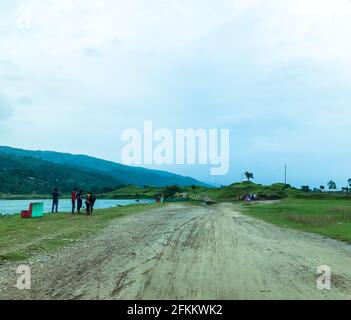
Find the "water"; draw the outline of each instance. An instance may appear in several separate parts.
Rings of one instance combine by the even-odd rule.
[[[12,215],[20,213],[23,210],[28,210],[30,202],[40,202],[44,203],[45,212],[47,213],[51,212],[52,204],[52,200],[48,199],[43,200],[0,200],[0,215]],[[98,199],[95,204],[94,209],[101,209],[112,208],[118,206],[124,206],[133,204],[137,204],[136,200],[112,200]],[[71,199],[60,199],[59,204],[59,212],[71,212]],[[140,203],[147,204],[155,203],[155,200],[140,200]],[[84,207],[84,200],[83,205]]]

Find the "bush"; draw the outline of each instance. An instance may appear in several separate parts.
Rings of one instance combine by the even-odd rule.
[[[174,196],[176,194],[182,191],[180,187],[178,185],[174,185],[172,186],[168,186],[163,189],[162,193],[164,194],[165,198],[169,198]]]

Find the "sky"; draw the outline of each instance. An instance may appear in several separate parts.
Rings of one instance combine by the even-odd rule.
[[[133,128],[142,129],[144,121],[152,121],[155,128],[180,129],[230,129],[230,172],[224,176],[210,176],[209,165],[152,165],[148,167],[192,176],[203,181],[221,184],[228,184],[240,180],[244,171],[253,171],[257,183],[283,182],[284,178],[284,164],[288,165],[288,182],[295,186],[307,185],[318,187],[333,179],[339,187],[346,186],[351,174],[350,166],[351,82],[351,0],[341,0],[98,0],[1,0],[0,5],[0,144],[27,149],[51,150],[90,155],[117,162],[121,161],[121,150],[125,144],[120,138],[125,129]]]

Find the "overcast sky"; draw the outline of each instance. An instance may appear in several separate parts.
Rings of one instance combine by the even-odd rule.
[[[123,130],[130,128],[142,128],[144,120],[153,120],[155,128],[219,128],[229,128],[231,132],[231,171],[224,177],[211,177],[207,166],[162,166],[156,168],[193,176],[204,181],[227,183],[239,180],[243,171],[254,171],[257,182],[266,183],[283,181],[285,162],[289,169],[289,182],[297,186],[305,184],[319,186],[334,178],[340,188],[351,176],[350,164],[351,96],[351,1],[345,0],[78,0],[0,0],[0,144],[23,148],[52,150],[86,154],[120,162],[122,143],[120,138]]]

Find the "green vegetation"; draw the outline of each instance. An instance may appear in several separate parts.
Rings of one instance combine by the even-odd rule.
[[[297,196],[303,193],[300,190],[294,189],[288,186],[288,187],[283,184],[274,184],[270,186],[266,186],[247,181],[242,183],[235,183],[229,186],[224,187],[220,188],[204,188],[198,187],[194,190],[189,190],[191,198],[196,197],[200,199],[210,199],[216,201],[237,201],[243,199],[244,195],[256,193],[260,200],[276,200],[285,198],[291,196]]]
[[[132,185],[141,186],[148,185],[158,187],[162,187],[176,184],[182,186],[191,185],[208,186],[192,178],[174,174],[167,172],[127,166],[109,161],[83,155],[75,155],[64,153],[45,151],[32,151],[0,146],[0,155],[8,156],[16,159],[21,162],[21,167],[25,162],[42,161],[47,164],[55,165],[59,165],[64,171],[57,179],[65,177],[69,180],[72,174],[76,172],[84,178],[86,175],[101,176],[105,177],[106,183],[105,187],[109,190],[113,189],[121,185]],[[27,169],[35,169],[37,166],[32,167],[28,164]],[[27,193],[26,191],[16,190],[16,193]],[[3,166],[0,158],[0,171]],[[45,182],[46,175],[41,175],[41,176]],[[27,174],[19,178],[27,178]],[[33,186],[40,186],[33,182]],[[5,192],[13,192],[5,189]],[[64,173],[67,169],[67,175]],[[113,182],[110,185],[109,181]],[[101,186],[99,183],[97,186]]]
[[[351,243],[351,201],[344,199],[295,199],[285,199],[277,203],[271,204],[246,204],[244,212],[256,218],[264,220],[275,225],[293,228],[303,231],[315,233],[333,238],[339,240]]]
[[[180,187],[176,185],[171,185],[173,186],[169,186],[165,187],[162,191],[162,195],[163,194],[165,198],[171,198],[176,196],[176,194],[182,193],[184,188],[183,189]],[[187,190],[189,189],[187,188],[186,188]]]
[[[100,195],[104,198],[115,199],[154,199],[162,195],[166,198],[171,198],[176,197],[177,194],[185,192],[186,193],[190,191],[191,187],[182,187],[175,185],[168,186],[162,187],[152,187],[148,186],[140,187],[131,185],[122,187],[112,192],[107,193]]]
[[[0,218],[0,263],[6,261],[20,261],[38,253],[51,253],[58,249],[76,241],[80,241],[89,235],[97,232],[107,225],[112,220],[131,214],[139,213],[150,208],[156,207],[156,205],[136,205],[117,208],[100,210],[96,210],[94,216],[74,215],[61,213],[57,214],[46,214],[43,218],[31,219],[21,219],[19,215]]]
[[[247,179],[247,180],[249,183],[250,179],[254,179],[254,174],[250,172],[245,172],[244,174]]]
[[[293,193],[300,194],[301,191],[284,188],[284,185],[280,184],[269,186],[258,185],[251,182],[247,182],[243,183],[237,183],[227,187],[219,188],[212,188],[200,187],[193,185],[188,187],[170,186],[162,188],[158,188],[147,186],[143,187],[129,186],[123,187],[111,192],[102,195],[107,198],[122,199],[134,198],[139,197],[140,199],[145,198],[154,198],[163,193],[166,197],[174,197],[178,193],[182,193],[187,194],[189,198],[193,200],[210,199],[217,201],[234,201],[238,200],[238,196],[243,196],[249,193],[256,193],[263,199],[281,199],[286,197]]]
[[[322,192],[321,190],[313,192],[309,189],[300,190],[280,183],[269,186],[262,185],[251,182],[242,182],[219,188],[211,188],[201,187],[193,185],[188,187],[173,186],[163,187],[152,187],[148,186],[140,187],[129,185],[101,195],[100,197],[112,199],[153,198],[163,194],[167,197],[174,197],[178,193],[182,193],[187,194],[189,199],[194,200],[200,200],[207,199],[220,202],[223,201],[229,201],[229,202],[242,200],[245,195],[254,193],[258,196],[259,200],[277,200],[289,198],[304,199],[351,199],[351,194],[340,192]]]
[[[153,199],[157,197],[158,195],[162,193],[162,188],[152,187],[148,186],[140,187],[132,185],[127,185],[129,186],[124,186],[110,192],[102,194],[103,195],[99,196],[107,199]]]
[[[336,190],[337,188],[336,183],[332,180],[328,182],[329,191],[330,190]]]
[[[338,200],[347,199],[351,199],[351,193],[339,192],[325,192],[315,189],[313,192],[309,187],[305,186],[300,189],[293,188],[289,185],[286,185],[282,183],[278,183],[268,186],[247,181],[240,183],[235,183],[229,186],[218,188],[207,188],[197,187],[193,190],[190,188],[183,189],[189,192],[190,198],[209,199],[220,202],[223,201],[237,201],[242,200],[245,195],[250,194],[256,194],[259,200],[279,200],[288,198],[301,199],[333,199]]]
[[[50,199],[52,198],[51,195],[47,194],[16,194],[4,193],[0,193],[0,200],[25,200],[29,199],[33,200]],[[67,195],[63,194],[62,198],[69,198],[69,197],[68,193]]]
[[[34,196],[37,194],[47,194],[53,191],[55,187],[59,188],[60,192],[69,192],[76,187],[87,191],[92,189],[96,192],[106,191],[115,189],[120,184],[118,180],[96,172],[88,172],[66,166],[28,157],[19,157],[0,153],[0,192],[9,198],[14,195],[29,194]]]

